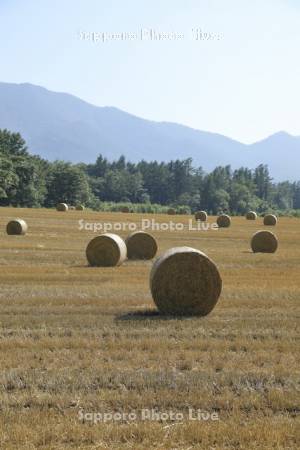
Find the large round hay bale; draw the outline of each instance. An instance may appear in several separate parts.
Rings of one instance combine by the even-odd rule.
[[[205,316],[213,309],[217,302],[222,289],[222,281],[218,270],[215,264],[205,254],[198,250],[188,247],[176,247],[170,249],[157,259],[153,266],[150,276],[150,286],[153,299],[159,310],[162,314],[179,315],[194,315]]]
[[[272,214],[268,214],[264,216],[264,225],[271,226],[275,226],[277,224],[277,220],[278,220],[276,216]]]
[[[257,213],[253,211],[249,211],[248,213],[247,211],[246,218],[248,220],[256,220],[257,218]]]
[[[217,219],[217,225],[221,228],[225,228],[230,227],[231,223],[231,217],[225,214],[221,214]]]
[[[69,209],[67,204],[65,203],[58,203],[56,207],[57,211],[68,211],[68,209]]]
[[[117,266],[123,263],[127,256],[127,250],[126,245],[122,238],[115,234],[110,233],[106,233],[98,236],[92,239],[89,243],[86,249],[86,254],[88,262],[92,266],[104,267],[108,267]]]
[[[168,215],[175,215],[176,214],[176,210],[173,208],[169,208],[167,212]]]
[[[265,230],[263,231],[259,231],[254,234],[251,241],[251,247],[253,251],[254,252],[271,253],[275,253],[278,247],[278,240],[276,236],[272,232]]]
[[[8,235],[25,235],[28,230],[28,226],[26,222],[22,219],[13,219],[15,220],[11,220],[7,225],[6,230]]]
[[[158,247],[155,238],[150,234],[143,231],[137,231],[132,233],[127,237],[125,242],[127,247],[127,255],[128,259],[141,259],[148,260],[154,258],[157,252]]]
[[[76,205],[75,209],[78,211],[83,211],[85,209],[84,205],[79,204],[77,205]]]
[[[208,217],[206,212],[204,211],[197,211],[195,214],[195,220],[197,221],[201,221],[205,222],[207,221],[207,217]]]

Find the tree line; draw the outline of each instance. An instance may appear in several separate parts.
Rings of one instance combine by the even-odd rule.
[[[59,201],[74,205],[80,203],[97,210],[101,210],[105,202],[141,204],[157,204],[165,206],[184,207],[191,211],[203,209],[212,214],[223,212],[234,214],[243,214],[250,209],[263,213],[267,211],[280,211],[298,214],[300,209],[300,182],[273,182],[267,166],[261,164],[253,170],[243,167],[233,171],[230,166],[215,168],[211,173],[205,173],[201,167],[194,167],[190,158],[165,162],[147,162],[143,160],[137,163],[128,162],[123,155],[117,161],[110,161],[100,154],[94,164],[76,164],[60,161],[50,162],[28,152],[25,141],[19,133],[13,133],[7,130],[0,130],[0,206],[43,207],[54,207]]]

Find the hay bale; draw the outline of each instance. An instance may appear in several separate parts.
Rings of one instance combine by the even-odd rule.
[[[225,214],[221,214],[217,219],[217,223],[220,228],[225,228],[230,227],[231,223],[231,217]]]
[[[69,209],[67,204],[65,203],[58,203],[56,207],[56,210],[59,211],[68,211],[68,209]]]
[[[78,205],[76,205],[75,209],[78,211],[83,211],[85,208],[85,206],[80,204]]]
[[[20,219],[13,219],[15,220],[11,220],[7,225],[6,230],[8,235],[25,235],[28,230],[28,226],[26,222],[24,220]]]
[[[120,211],[123,213],[129,213],[130,211],[129,207],[125,206],[122,206]]]
[[[257,213],[253,211],[249,211],[246,215],[246,219],[249,220],[256,220],[257,218]]]
[[[251,247],[254,253],[258,252],[267,253],[275,253],[278,247],[278,240],[276,236],[272,232],[264,230],[265,231],[259,231],[254,234],[251,241]]]
[[[109,267],[121,265],[126,258],[127,254],[127,250],[126,245],[122,238],[115,234],[110,233],[106,233],[98,236],[91,240],[88,245],[86,249],[86,256],[88,261],[91,266],[105,267]]]
[[[168,250],[167,252],[157,259],[153,266],[150,276],[150,286],[153,299],[160,312],[164,314],[179,315],[195,315],[204,316],[211,312],[218,300],[222,289],[222,281],[218,270],[215,264],[205,254],[198,250],[188,247],[176,247]]]
[[[195,214],[195,220],[197,221],[201,221],[205,222],[207,221],[207,217],[208,217],[206,212],[204,211],[197,211]]]
[[[137,259],[148,260],[154,258],[157,252],[158,247],[155,238],[151,234],[141,231],[137,231],[132,233],[127,237],[125,242],[127,247],[127,255],[128,259]]]
[[[276,225],[278,220],[276,216],[272,214],[268,214],[264,216],[264,225],[269,226],[274,226]]]
[[[170,215],[175,215],[176,214],[176,210],[174,208],[170,208],[167,210],[167,214]]]

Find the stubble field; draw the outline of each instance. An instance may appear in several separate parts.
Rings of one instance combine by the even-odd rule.
[[[275,254],[252,254],[248,241],[254,232],[264,228],[261,218],[253,223],[242,218],[234,218],[230,229],[202,231],[152,232],[159,242],[159,254],[171,247],[186,245],[202,250],[217,263],[223,280],[223,292],[217,305],[209,316],[202,318],[170,318],[157,315],[149,289],[149,273],[153,262],[127,262],[119,268],[91,268],[86,265],[85,249],[94,232],[79,230],[79,219],[89,222],[140,222],[145,217],[161,222],[175,221],[187,224],[189,216],[176,216],[83,212],[0,208],[0,448],[5,450],[34,449],[250,449],[300,449],[300,347],[299,343],[300,289],[300,219],[282,218],[273,230],[279,238],[279,251]],[[7,220],[20,216],[28,222],[29,230],[27,236],[6,236],[5,229]],[[89,421],[92,413],[136,413],[136,420]],[[152,410],[162,413],[184,414],[183,420],[142,420],[141,411]],[[189,420],[189,410],[202,410],[201,420]],[[205,414],[217,413],[218,420],[204,420]]]

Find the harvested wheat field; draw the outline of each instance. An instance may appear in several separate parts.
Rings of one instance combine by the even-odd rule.
[[[203,231],[173,231],[150,231],[158,242],[158,256],[171,247],[188,246],[202,251],[217,264],[223,283],[222,295],[213,311],[207,317],[179,318],[159,315],[151,298],[149,277],[153,261],[126,261],[122,266],[110,268],[88,267],[85,252],[88,242],[97,235],[91,231],[79,230],[79,219],[94,223],[103,222],[141,223],[142,215],[134,214],[75,211],[63,215],[56,211],[0,208],[0,318],[0,448],[5,450],[34,449],[240,449],[296,449],[300,447],[300,344],[299,340],[300,292],[300,219],[281,218],[275,230],[281,246],[275,254],[253,253],[249,248],[249,239],[262,225],[232,216],[231,228]],[[11,217],[22,217],[29,226],[26,236],[7,236],[5,228]],[[144,217],[161,222],[173,221],[187,224],[191,216],[148,215]],[[142,417],[142,411],[154,409],[161,416]],[[116,414],[104,423],[99,414],[105,413]],[[120,231],[110,230],[125,239],[131,230]],[[197,409],[201,411],[199,420],[194,420]],[[215,222],[216,218],[208,217],[208,223]]]

